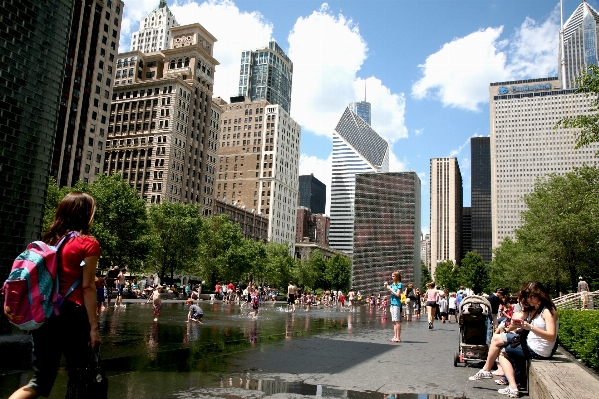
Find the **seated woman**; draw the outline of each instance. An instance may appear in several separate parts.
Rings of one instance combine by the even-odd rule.
[[[136,299],[140,297],[141,295],[141,291],[136,279],[134,279],[131,285],[131,287],[130,291],[134,299]]]
[[[498,352],[499,354],[499,362],[507,380],[508,387],[499,389],[498,393],[514,398],[519,397],[518,383],[520,379],[520,375],[526,360],[536,358],[548,358],[553,355],[556,343],[558,328],[558,321],[556,308],[551,300],[547,291],[540,282],[528,282],[523,285],[518,297],[522,305],[522,312],[515,315],[512,319],[510,330],[517,327],[523,329],[518,339],[514,339],[516,335],[506,334],[504,342],[507,346],[499,353],[499,340],[494,336],[485,367],[469,379],[474,380],[493,377],[490,371]],[[500,384],[505,384],[504,380],[496,380]]]

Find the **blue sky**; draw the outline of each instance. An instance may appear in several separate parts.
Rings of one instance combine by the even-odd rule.
[[[429,231],[429,160],[433,157],[457,156],[464,181],[464,206],[470,206],[470,136],[489,136],[489,82],[556,76],[560,17],[558,0],[349,0],[339,1],[285,0],[212,0],[208,1],[168,0],[168,4],[180,24],[199,22],[218,39],[213,51],[220,63],[215,72],[215,95],[225,98],[236,95],[240,54],[242,50],[263,47],[272,39],[276,40],[294,62],[294,74],[291,115],[302,127],[300,174],[312,173],[330,187],[330,159],[333,129],[348,103],[363,100],[365,83],[373,110],[372,123],[374,129],[391,143],[391,171],[414,170],[422,179],[422,229]],[[139,28],[139,19],[158,5],[158,0],[126,0],[119,52],[129,51],[131,33]],[[573,13],[581,0],[564,0],[564,21]],[[597,10],[599,0],[588,0]]]

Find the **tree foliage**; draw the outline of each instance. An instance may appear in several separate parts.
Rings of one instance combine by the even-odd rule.
[[[182,274],[192,271],[197,262],[197,252],[199,247],[201,234],[204,221],[197,206],[175,203],[164,202],[150,207],[149,212],[151,247],[149,261],[162,280],[168,272],[172,277],[176,274]]]
[[[266,252],[265,269],[264,271],[265,275],[264,279],[274,287],[283,288],[287,286],[288,282],[294,278],[294,270],[297,262],[289,253],[289,249],[287,245],[272,242],[266,245]]]
[[[456,291],[459,286],[457,276],[457,271],[453,261],[447,260],[442,262],[438,263],[434,273],[436,285],[447,289],[450,291]]]
[[[325,278],[328,283],[330,288],[346,292],[349,290],[351,283],[351,262],[349,258],[336,254],[328,260],[325,274]]]
[[[489,270],[482,258],[477,252],[473,251],[467,253],[461,263],[461,265],[458,269],[456,278],[458,286],[462,285],[469,288],[474,291],[475,294],[479,295],[489,288]]]
[[[575,148],[577,149],[592,143],[599,142],[599,67],[593,64],[589,64],[587,68],[576,80],[576,84],[577,88],[574,93],[584,93],[586,97],[591,97],[592,99],[589,110],[593,113],[589,115],[579,115],[571,117],[565,117],[558,121],[554,128],[569,128],[580,129],[575,133],[576,137],[576,144]],[[599,151],[595,154],[599,155]]]
[[[424,261],[421,260],[421,292],[425,292],[427,289],[426,284],[433,281],[433,278],[430,273]]]

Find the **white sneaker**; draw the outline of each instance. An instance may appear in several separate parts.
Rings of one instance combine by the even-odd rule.
[[[489,371],[481,370],[479,370],[476,374],[470,377],[469,376],[469,380],[473,380],[489,379],[493,378],[493,374]]]
[[[498,393],[507,396],[511,398],[519,398],[519,393],[518,389],[513,389],[509,387],[504,388],[500,389],[499,388]]]

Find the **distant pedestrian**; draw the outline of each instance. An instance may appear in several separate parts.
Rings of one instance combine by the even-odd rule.
[[[433,329],[433,325],[434,321],[436,307],[438,299],[438,293],[435,287],[434,282],[430,282],[426,284],[428,288],[426,294],[426,306],[428,314],[429,329]]]
[[[297,296],[297,288],[290,280],[288,284],[287,297],[287,310],[288,312],[291,306],[291,308],[294,313],[296,309],[295,305],[295,301]]]
[[[582,304],[582,309],[588,309],[589,303],[589,295],[590,289],[588,283],[584,280],[582,276],[579,276],[578,290],[581,294]]]
[[[440,316],[443,324],[444,322],[445,324],[448,314],[448,302],[446,298],[445,293],[442,293],[439,302],[438,301],[439,306]]]
[[[203,316],[203,312],[199,306],[194,304],[193,300],[189,298],[186,302],[186,303],[189,307],[188,317],[187,322],[188,322],[192,321],[197,323],[202,324]]]
[[[128,271],[124,268],[118,273],[116,284],[117,282],[117,297],[115,303],[115,307],[116,309],[119,305],[124,306],[122,303],[123,291],[125,287],[126,280],[125,275]]]
[[[160,284],[154,291],[151,298],[153,305],[154,313],[153,311],[154,317],[155,315],[154,321],[158,321],[158,317],[160,316],[162,303],[161,295],[162,291],[162,287]]]

